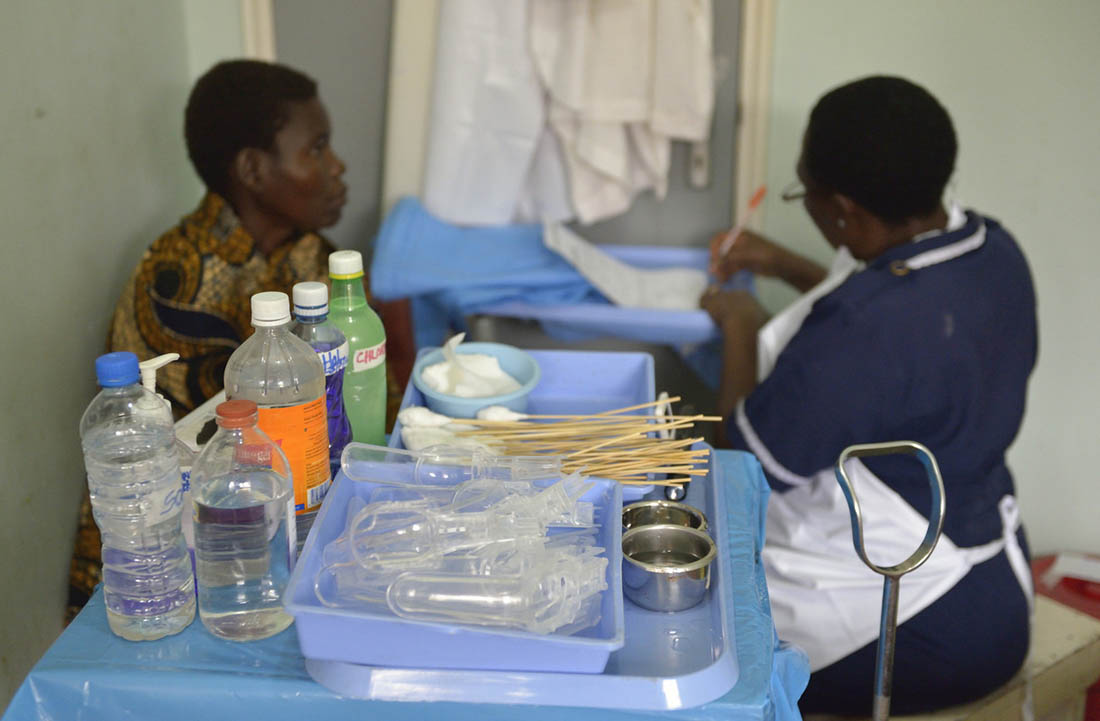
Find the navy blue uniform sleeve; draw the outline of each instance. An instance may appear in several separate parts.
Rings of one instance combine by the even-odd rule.
[[[894,333],[901,332],[873,319],[852,320],[843,313],[820,313],[817,307],[779,357],[773,372],[737,407],[728,422],[727,435],[733,447],[753,452],[759,459],[773,488],[781,491],[808,482],[813,475],[832,466],[846,445],[896,439],[880,438],[891,408],[904,399],[908,373]]]

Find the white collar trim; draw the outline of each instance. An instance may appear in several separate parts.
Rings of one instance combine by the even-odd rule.
[[[956,201],[953,200],[949,203],[947,224],[945,229],[935,229],[923,232],[913,237],[911,242],[919,242],[928,238],[934,237],[946,232],[953,232],[958,230],[965,226],[967,219],[966,213]]]
[[[986,232],[984,222],[979,218],[978,228],[974,233],[967,237],[948,245],[918,254],[904,261],[904,265],[911,270],[916,270],[951,260],[976,249],[984,244]],[[952,230],[950,221],[947,233]]]

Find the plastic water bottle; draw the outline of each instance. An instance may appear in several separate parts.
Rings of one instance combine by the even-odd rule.
[[[343,333],[349,344],[349,359],[344,381],[344,401],[355,441],[375,445],[385,445],[386,385],[386,336],[381,320],[367,302],[363,284],[363,267],[362,256],[358,251],[342,250],[329,255],[329,270],[332,287],[330,306],[330,319]]]
[[[296,323],[292,328],[293,333],[307,342],[316,351],[324,366],[325,376],[330,473],[334,477],[340,468],[342,451],[351,439],[351,427],[344,408],[343,393],[344,374],[347,365],[349,345],[344,335],[328,318],[328,289],[323,283],[310,281],[295,284],[292,291]]]
[[[258,411],[255,402],[240,399],[220,403],[216,409],[218,428],[195,462],[191,476],[196,549],[199,613],[204,626],[217,637],[241,641],[264,639],[287,628],[294,619],[284,611],[282,602],[294,557],[295,518],[293,496],[286,456],[258,426]]]
[[[190,558],[181,531],[182,494],[171,411],[160,398],[141,387],[138,360],[132,352],[115,352],[96,359],[96,376],[102,389],[82,415],[80,432],[94,518],[101,532],[104,592],[109,626],[114,633],[130,641],[152,640],[180,632],[194,620],[195,592]]]
[[[253,401],[259,408],[259,427],[281,448],[288,460],[293,484],[299,552],[331,481],[325,401],[325,374],[321,360],[313,349],[290,331],[291,319],[289,297],[283,292],[261,292],[251,297],[252,325],[257,329],[228,359],[224,377],[227,400],[244,399]]]

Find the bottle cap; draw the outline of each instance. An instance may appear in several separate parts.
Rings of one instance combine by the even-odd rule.
[[[102,387],[119,387],[134,384],[140,379],[139,363],[135,353],[127,351],[109,353],[99,356],[95,362],[95,369],[98,383]]]
[[[239,428],[248,427],[256,423],[258,415],[258,409],[255,402],[243,399],[236,399],[221,403],[215,409],[218,425],[225,428]]]
[[[328,288],[324,283],[312,281],[296,283],[292,290],[294,309],[294,315],[311,317],[328,314]]]
[[[329,256],[329,271],[330,277],[345,279],[357,276],[363,274],[363,262],[361,252],[352,250],[342,250],[333,252]]]
[[[270,291],[254,294],[251,298],[252,324],[255,327],[268,327],[280,325],[289,322],[291,318],[289,297],[283,292]]]

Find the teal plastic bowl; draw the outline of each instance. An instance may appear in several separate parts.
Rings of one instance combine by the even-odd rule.
[[[541,374],[537,361],[524,350],[504,344],[485,342],[461,343],[456,349],[457,354],[470,354],[479,353],[496,357],[502,369],[521,384],[520,388],[510,393],[492,396],[467,398],[436,392],[421,381],[421,372],[424,367],[445,361],[440,348],[433,349],[421,355],[414,364],[412,380],[416,388],[423,394],[427,407],[434,412],[457,418],[474,418],[479,409],[497,404],[517,412],[526,411],[529,394],[539,382]]]

